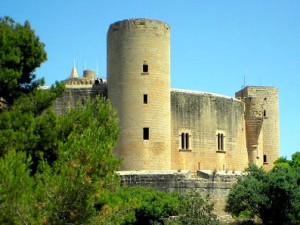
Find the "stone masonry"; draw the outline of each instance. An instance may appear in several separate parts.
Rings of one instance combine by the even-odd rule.
[[[116,156],[124,159],[120,170],[135,171],[144,170],[148,171],[155,170],[165,171],[172,170],[180,171],[187,170],[194,174],[201,170],[234,171],[243,171],[249,163],[254,163],[269,170],[279,155],[279,123],[278,90],[273,87],[249,86],[237,92],[234,98],[217,94],[197,91],[170,89],[170,26],[162,21],[143,19],[130,19],[114,23],[109,27],[107,37],[107,81],[96,77],[93,71],[88,70],[84,72],[82,77],[78,76],[77,69],[73,68],[70,76],[65,82],[67,88],[62,98],[58,99],[54,109],[59,113],[64,113],[77,104],[85,104],[87,99],[96,95],[101,95],[109,98],[119,117],[120,135],[115,151]]]

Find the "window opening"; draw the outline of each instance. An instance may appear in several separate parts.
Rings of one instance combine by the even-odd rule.
[[[143,72],[146,73],[148,72],[148,65],[147,64],[143,64]]]
[[[148,102],[148,95],[146,94],[143,95],[143,100],[144,104],[147,104]]]
[[[190,137],[189,133],[181,133],[181,149],[186,150],[188,150],[190,146],[188,145],[190,145],[189,141],[190,143]]]
[[[267,163],[267,155],[264,155],[263,158],[263,162],[266,163]]]
[[[217,138],[217,145],[218,151],[224,151],[224,134],[222,133],[218,133]]]
[[[267,115],[266,110],[263,110],[263,116],[266,117]]]
[[[183,143],[185,143],[184,139],[185,141],[185,136],[183,132],[181,135],[181,149],[185,149],[185,144]]]
[[[186,140],[185,138],[186,143],[185,141],[186,147],[185,145],[186,149],[189,149],[189,135],[187,132],[185,135]]]
[[[147,127],[148,128],[143,128],[143,139],[145,140],[149,140],[149,128]]]

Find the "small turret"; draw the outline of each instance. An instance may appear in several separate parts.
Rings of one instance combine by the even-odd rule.
[[[80,77],[78,75],[78,73],[76,67],[74,66],[71,71],[71,73],[69,77],[71,79]]]

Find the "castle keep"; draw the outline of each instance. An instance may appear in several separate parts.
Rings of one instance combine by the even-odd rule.
[[[120,134],[117,145],[114,151],[117,156],[124,159],[121,170],[188,170],[192,171],[209,170],[242,171],[251,162],[270,170],[273,163],[279,156],[279,125],[278,92],[275,87],[248,86],[235,93],[235,97],[230,97],[217,94],[197,91],[170,89],[170,28],[168,24],[160,21],[145,19],[131,19],[114,23],[109,28],[107,35],[107,80],[96,78],[94,72],[89,70],[84,71],[83,77],[79,77],[75,67],[73,68],[70,76],[66,81],[66,90],[63,96],[56,101],[55,110],[59,113],[63,113],[70,108],[75,106],[78,101],[84,104],[87,98],[97,95],[102,95],[109,98],[113,106],[117,111],[120,123]]]

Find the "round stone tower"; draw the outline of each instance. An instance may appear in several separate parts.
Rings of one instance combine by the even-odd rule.
[[[171,123],[170,100],[170,28],[168,24],[156,20],[142,19],[130,19],[117,22],[111,25],[108,31],[107,38],[107,65],[108,87],[108,96],[113,106],[117,111],[119,119],[120,129],[120,133],[118,143],[114,153],[123,159],[121,170],[166,170],[171,168]]]

